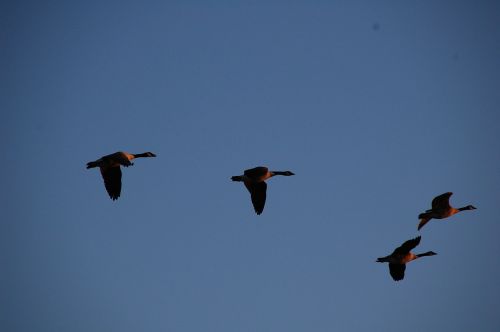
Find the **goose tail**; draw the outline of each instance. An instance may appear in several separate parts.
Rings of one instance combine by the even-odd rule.
[[[98,167],[98,163],[94,161],[90,162],[88,162],[86,168],[88,169]]]

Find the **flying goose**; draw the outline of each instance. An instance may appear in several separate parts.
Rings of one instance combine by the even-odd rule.
[[[260,166],[250,169],[245,170],[243,175],[236,176],[232,176],[231,179],[232,181],[243,182],[246,187],[250,193],[253,206],[255,211],[257,215],[260,215],[263,211],[265,205],[267,185],[265,181],[270,178],[277,175],[289,176],[296,175],[290,171],[269,171],[267,167]]]
[[[121,189],[121,179],[122,175],[120,165],[127,167],[133,165],[132,160],[136,158],[151,157],[156,157],[156,155],[150,152],[148,152],[137,154],[132,154],[120,151],[109,155],[104,156],[97,160],[93,161],[87,163],[87,169],[99,167],[104,181],[105,187],[111,199],[115,200],[120,197]]]
[[[418,225],[418,231],[430,220],[434,218],[435,219],[443,219],[451,216],[461,211],[477,209],[474,206],[470,205],[457,209],[450,206],[449,201],[450,196],[454,193],[448,192],[434,198],[432,201],[432,208],[419,215],[418,217],[420,221]]]
[[[415,238],[405,242],[399,247],[394,250],[393,253],[385,257],[377,258],[377,262],[389,262],[389,270],[390,274],[395,281],[399,281],[404,279],[404,274],[406,267],[406,263],[425,256],[430,256],[437,255],[435,252],[431,251],[419,254],[415,254],[410,251],[420,243],[421,235]]]

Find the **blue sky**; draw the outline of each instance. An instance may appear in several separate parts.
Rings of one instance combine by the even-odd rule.
[[[290,331],[499,331],[500,281],[498,202],[500,195],[500,27],[500,5],[494,1],[423,1],[408,3],[389,1],[198,2],[132,1],[19,1],[0,4],[0,113],[2,177],[0,239],[2,271],[0,275],[0,331]],[[417,234],[417,215],[429,207],[433,196],[449,191],[455,192],[450,201],[458,207],[473,203],[478,210],[464,212],[446,221],[429,223],[421,230],[422,240],[416,251],[436,251],[438,255],[408,264],[405,280],[397,283],[390,278],[387,267],[374,261]],[[122,197],[113,203],[107,196],[98,170],[85,170],[85,163],[121,149],[133,153],[153,151],[156,159],[137,160],[134,166],[123,171]],[[246,188],[228,178],[256,165],[296,172],[296,176],[270,179],[266,207],[261,217],[254,214]]]

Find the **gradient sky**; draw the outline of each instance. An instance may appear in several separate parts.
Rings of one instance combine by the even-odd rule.
[[[1,147],[0,330],[12,332],[253,331],[500,331],[500,253],[498,208],[500,203],[500,3],[496,1],[389,1],[5,1],[0,4],[0,141]],[[417,234],[417,214],[429,208],[433,196],[449,191],[455,192],[450,202],[458,207],[473,203],[478,209],[424,226],[418,252],[433,250],[439,254],[408,264],[404,281],[396,283],[389,276],[387,265],[374,262]],[[133,153],[153,151],[158,158],[137,160],[134,166],[123,171],[122,197],[113,203],[106,194],[98,169],[86,170],[85,163],[121,149]],[[296,172],[296,176],[270,179],[267,204],[262,216],[255,216],[245,186],[228,178],[256,165]]]

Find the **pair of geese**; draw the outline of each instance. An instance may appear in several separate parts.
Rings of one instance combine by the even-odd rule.
[[[97,160],[93,161],[87,163],[87,169],[99,167],[103,178],[105,187],[111,199],[115,200],[119,198],[121,193],[121,181],[122,175],[120,166],[128,167],[133,165],[132,160],[137,158],[156,157],[155,153],[148,152],[137,154],[132,154],[120,151],[115,153],[101,157]],[[250,193],[252,202],[255,212],[259,215],[263,212],[266,199],[267,185],[265,180],[277,175],[289,176],[296,175],[290,171],[269,171],[267,167],[261,167],[245,170],[243,175],[230,177],[232,181],[243,182]]]
[[[152,157],[156,157],[155,153],[149,152],[137,154],[132,154],[120,151],[109,155],[104,156],[95,161],[87,162],[87,169],[92,168],[99,167],[104,181],[105,187],[111,199],[116,201],[121,193],[121,179],[122,175],[120,166],[128,167],[133,165],[132,160],[137,158]],[[257,215],[260,215],[264,209],[266,199],[267,185],[266,180],[276,175],[289,176],[296,175],[290,171],[271,171],[266,167],[261,166],[245,170],[243,175],[232,176],[231,181],[242,182],[250,193],[252,204]],[[421,257],[437,255],[433,251],[417,254],[410,252],[420,243],[421,235],[405,242],[388,256],[378,258],[376,262],[389,263],[389,273],[396,282],[404,279],[406,264]],[[418,225],[418,231],[432,219],[442,219],[447,218],[461,211],[477,209],[471,205],[456,209],[449,204],[449,200],[452,194],[450,191],[434,198],[432,201],[432,208],[419,215],[420,221]]]
[[[378,258],[375,262],[389,263],[389,270],[390,274],[395,281],[403,280],[406,267],[406,263],[410,262],[421,257],[437,255],[435,252],[431,251],[419,254],[415,254],[410,251],[420,244],[421,236],[419,236],[405,242],[399,247],[394,250],[390,255]],[[473,205],[468,205],[458,209],[451,206],[449,202],[452,192],[447,192],[436,197],[431,201],[432,208],[418,215],[419,220],[418,229],[419,230],[432,219],[444,219],[452,216],[462,211],[476,209]]]

